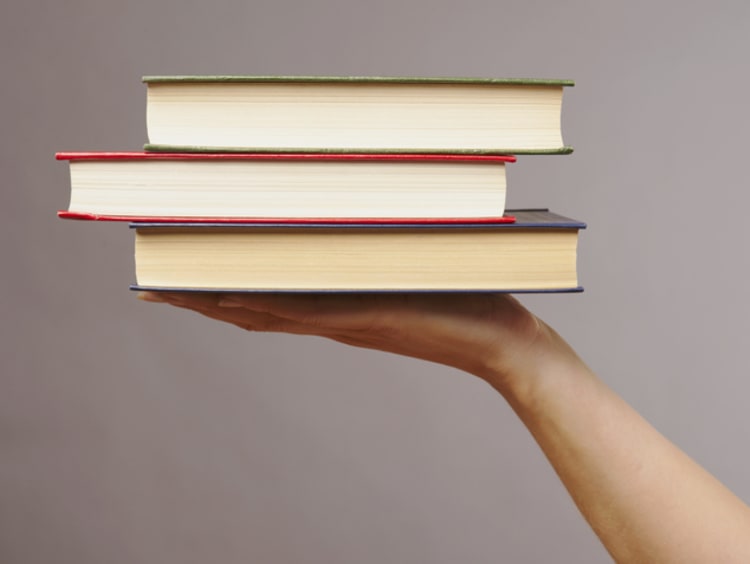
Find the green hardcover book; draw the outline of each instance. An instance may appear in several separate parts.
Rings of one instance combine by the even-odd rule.
[[[563,154],[573,151],[562,140],[561,115],[564,88],[573,86],[573,81],[554,79],[502,79],[480,78],[260,76],[146,76],[148,142],[144,148],[153,151],[230,152],[401,153],[547,154]]]

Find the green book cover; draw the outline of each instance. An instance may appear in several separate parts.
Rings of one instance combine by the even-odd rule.
[[[250,75],[154,75],[141,77],[144,83],[177,83],[181,82],[198,83],[225,83],[229,82],[242,83],[285,82],[312,83],[328,83],[335,82],[360,83],[428,84],[467,84],[522,85],[558,86],[571,87],[575,84],[573,80],[565,79],[530,78],[490,78],[468,77],[395,77],[373,76],[279,76],[263,75],[256,76]]]
[[[248,153],[261,153],[268,154],[291,153],[326,154],[382,154],[386,155],[395,154],[479,155],[561,155],[573,153],[573,147],[565,146],[558,149],[531,150],[527,149],[523,150],[504,148],[480,149],[452,149],[446,150],[430,148],[419,149],[365,148],[318,148],[312,149],[308,147],[224,147],[156,144],[148,143],[143,146],[144,151],[166,153],[235,153],[239,154]]]

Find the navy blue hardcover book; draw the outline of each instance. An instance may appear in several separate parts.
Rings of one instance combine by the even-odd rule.
[[[131,288],[138,291],[269,292],[555,292],[581,292],[577,271],[578,234],[585,224],[543,209],[507,210],[515,219],[513,223],[457,222],[448,224],[410,223],[303,223],[283,222],[261,225],[172,223],[131,223],[136,235],[136,283]]]

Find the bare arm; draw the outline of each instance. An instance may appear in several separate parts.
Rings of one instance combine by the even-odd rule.
[[[323,336],[352,345],[401,354],[453,366],[483,378],[505,398],[535,438],[583,514],[616,562],[750,562],[750,508],[654,429],[591,372],[578,356],[554,331],[507,295],[329,295],[315,296],[279,295],[145,294],[142,299],[167,302],[252,331],[276,331]]]

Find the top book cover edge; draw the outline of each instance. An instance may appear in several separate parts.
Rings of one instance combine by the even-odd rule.
[[[69,151],[55,153],[56,160],[65,161],[232,161],[283,161],[306,162],[426,162],[446,163],[457,162],[486,163],[513,163],[518,159],[513,155],[468,154],[392,153],[325,153],[262,152],[158,152],[148,151],[132,152],[82,151],[74,152]]]
[[[278,83],[282,82],[295,83],[365,83],[418,84],[467,84],[490,85],[530,85],[571,87],[575,85],[574,80],[564,79],[534,78],[495,78],[461,77],[398,77],[376,76],[269,76],[237,75],[154,75],[142,77],[142,82],[147,83]]]

